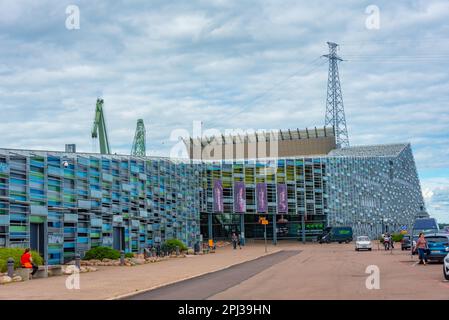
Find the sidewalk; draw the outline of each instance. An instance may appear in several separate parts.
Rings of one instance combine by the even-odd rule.
[[[184,258],[172,258],[168,260],[149,264],[130,267],[99,267],[97,272],[80,274],[80,290],[68,290],[65,285],[67,276],[60,276],[15,283],[0,286],[0,300],[12,299],[23,300],[39,299],[44,300],[69,300],[110,299],[147,289],[182,280],[188,278],[223,269],[233,265],[258,258],[265,255],[264,245],[260,244],[249,244],[242,249],[233,250],[231,246],[216,249],[216,253],[194,256],[188,256]],[[282,248],[269,245],[268,254],[280,251]]]

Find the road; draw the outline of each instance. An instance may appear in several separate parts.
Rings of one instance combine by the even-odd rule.
[[[128,299],[251,299],[259,300],[270,299],[367,299],[375,300],[390,299],[449,299],[449,282],[443,280],[441,264],[417,265],[417,257],[411,257],[410,253],[396,248],[393,252],[381,250],[374,246],[374,251],[356,252],[353,244],[314,244],[304,245],[292,243],[290,244],[280,244],[284,251],[223,270],[130,297]],[[367,289],[366,282],[370,274],[366,273],[368,266],[376,266],[379,271],[379,289]]]
[[[227,289],[238,285],[243,281],[248,279],[272,266],[300,253],[298,250],[284,250],[267,256],[261,257],[251,261],[232,266],[226,269],[211,273],[191,279],[166,286],[150,291],[125,298],[129,300],[177,300],[192,299],[197,300],[206,299]]]

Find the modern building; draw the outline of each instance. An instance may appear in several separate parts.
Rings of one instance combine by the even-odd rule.
[[[40,252],[49,264],[57,264],[74,258],[75,253],[82,254],[93,246],[108,246],[128,252],[141,252],[144,248],[171,238],[178,238],[191,246],[198,240],[199,230],[198,165],[182,163],[162,158],[141,158],[129,156],[0,149],[0,247],[25,247],[30,246]]]
[[[275,242],[280,239],[314,240],[326,226],[353,226],[355,235],[377,236],[384,231],[396,231],[403,227],[408,227],[425,208],[411,148],[409,144],[352,147],[335,149],[335,137],[325,129],[308,136],[298,131],[281,131],[281,140],[291,143],[277,157],[249,158],[196,159],[176,160],[166,158],[43,151],[0,149],[0,246],[17,247],[30,246],[40,251],[50,265],[73,259],[76,252],[82,254],[89,248],[102,245],[130,252],[141,252],[144,248],[171,238],[178,238],[191,246],[202,238],[229,238],[232,231],[240,232],[245,239],[263,238],[263,226],[258,223],[259,217],[264,215],[269,221],[267,236]],[[234,136],[227,140],[235,148]],[[312,147],[313,141],[320,143],[321,147]]]
[[[202,207],[201,232],[214,238],[229,237],[233,231],[242,232],[246,238],[263,238],[264,228],[258,222],[259,216],[265,216],[270,222],[270,227],[267,232],[269,238],[276,240],[284,238],[314,240],[326,226],[352,226],[356,235],[367,235],[373,238],[387,231],[398,231],[402,228],[409,229],[415,218],[423,211],[424,205],[417,173],[410,145],[406,144],[387,145],[355,147],[331,150],[327,155],[293,157],[272,159],[210,162],[205,164],[202,181],[202,189],[207,191],[202,196],[202,203],[207,205]],[[243,189],[245,194],[245,210],[239,210],[236,197],[236,189]],[[222,206],[216,203],[218,197],[222,202]],[[216,185],[219,192],[213,191]],[[224,197],[217,196],[221,192]]]

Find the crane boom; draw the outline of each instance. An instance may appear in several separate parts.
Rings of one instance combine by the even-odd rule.
[[[138,119],[137,121],[137,125],[135,134],[132,147],[131,154],[135,156],[139,156],[144,157],[146,156],[146,132],[144,124],[143,119]]]
[[[94,139],[99,138],[100,152],[102,154],[111,154],[107,133],[105,120],[103,110],[104,99],[97,98],[96,107],[93,127],[92,130],[92,138]]]

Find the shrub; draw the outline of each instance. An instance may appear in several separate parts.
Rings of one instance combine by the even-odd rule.
[[[91,249],[85,253],[84,260],[94,260],[92,259],[98,260],[107,259],[111,259],[115,260],[120,258],[120,252],[111,248],[99,246]]]
[[[175,252],[177,246],[179,247],[180,251],[184,251],[188,249],[186,245],[181,241],[177,239],[169,239],[171,240],[166,240],[162,246],[162,251],[165,251],[169,253]]]
[[[134,256],[134,254],[130,252],[126,253],[125,254],[125,258],[133,258]]]
[[[7,270],[7,261],[10,257],[14,259],[14,268],[19,268],[21,267],[20,260],[21,257],[24,252],[25,248],[0,248],[0,272],[6,272]],[[42,265],[43,263],[43,259],[39,254],[38,252],[32,250],[31,253],[32,258],[34,263],[38,265]]]
[[[403,234],[399,233],[394,233],[396,234],[392,234],[392,238],[394,242],[400,242],[403,238]]]

